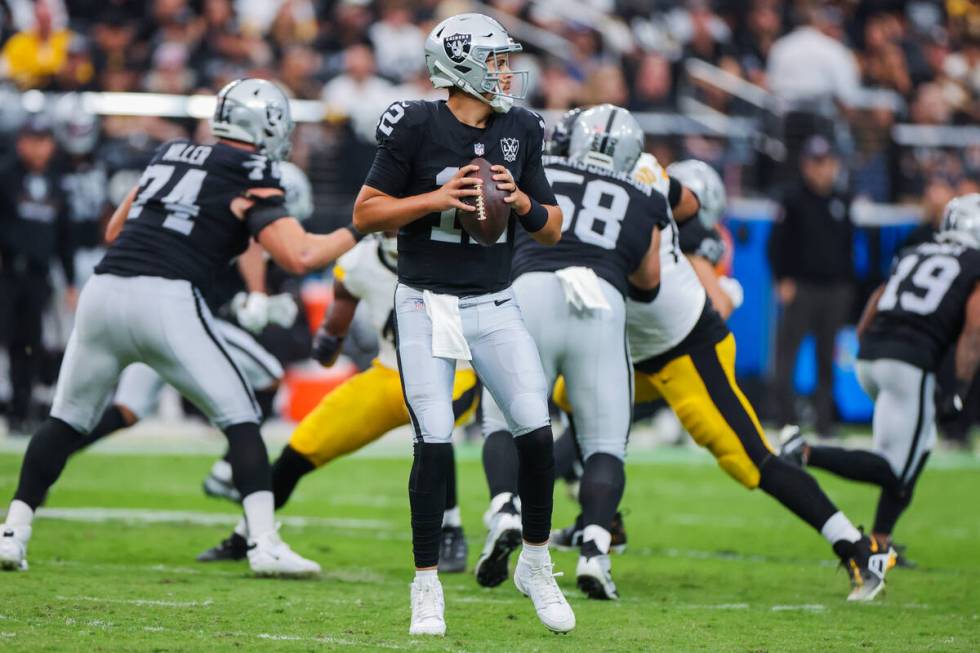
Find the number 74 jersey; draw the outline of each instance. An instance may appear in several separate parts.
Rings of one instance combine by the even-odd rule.
[[[865,359],[887,358],[901,360],[926,370],[936,370],[949,347],[955,343],[962,329],[966,303],[980,279],[980,250],[953,243],[929,242],[901,251],[895,259],[891,274],[877,303],[877,312],[862,339],[859,357]]]
[[[259,154],[224,144],[201,145],[182,140],[162,144],[140,177],[138,191],[121,233],[95,271],[120,276],[150,276],[187,280],[206,294],[216,273],[244,251],[252,234],[244,221],[237,218],[230,210],[232,200],[253,188],[281,188],[278,165]]]

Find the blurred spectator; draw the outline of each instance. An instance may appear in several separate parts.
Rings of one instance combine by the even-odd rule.
[[[621,106],[627,104],[629,98],[629,94],[625,78],[622,70],[619,66],[609,63],[604,63],[592,68],[586,80],[582,96],[580,100],[583,104],[590,105],[605,103],[609,103]]]
[[[865,85],[890,88],[905,96],[912,91],[912,83],[904,52],[901,47],[903,30],[900,20],[894,13],[882,12],[871,16],[866,22],[863,36],[864,48],[861,54],[861,64]]]
[[[8,350],[12,396],[8,419],[11,432],[32,433],[31,420],[37,416],[31,413],[33,388],[42,364],[42,315],[51,293],[48,274],[51,261],[59,257],[70,288],[67,298],[73,309],[76,295],[74,291],[74,263],[66,212],[54,164],[55,144],[49,122],[40,116],[33,116],[21,129],[16,142],[17,161],[0,175],[0,305],[0,332]]]
[[[779,39],[771,47],[767,64],[767,77],[770,89],[778,96],[792,103],[806,103],[828,99],[835,99],[846,105],[853,101],[859,84],[857,64],[854,55],[838,38],[840,17],[834,7],[815,3],[805,9],[806,23]]]
[[[370,27],[369,34],[375,53],[379,72],[397,82],[402,82],[414,76],[424,65],[424,44],[426,36],[413,22],[408,3],[404,0],[381,0],[381,19]]]
[[[34,6],[34,20],[31,28],[14,34],[4,45],[0,57],[2,61],[0,74],[11,77],[22,89],[33,88],[45,88],[66,63],[72,33],[64,25],[56,25],[52,9],[48,0],[37,0]]]
[[[91,47],[88,39],[75,33],[71,39],[67,52],[66,61],[57,73],[53,82],[53,87],[59,91],[72,91],[93,90],[95,80],[95,70],[91,55]]]
[[[270,30],[271,36],[280,49],[300,44],[311,45],[318,35],[319,28],[315,8],[311,0],[285,0],[281,5]]]
[[[316,99],[320,93],[322,87],[315,77],[319,67],[319,58],[311,48],[303,45],[293,45],[283,52],[280,62],[277,80],[280,84],[286,87],[293,97],[304,99]]]
[[[773,391],[777,421],[784,426],[798,421],[795,403],[794,372],[800,345],[805,335],[812,330],[815,336],[818,374],[815,394],[816,430],[820,436],[832,436],[834,428],[833,370],[836,333],[846,320],[852,302],[853,256],[853,227],[850,215],[851,197],[837,188],[840,162],[829,141],[821,136],[813,136],[805,145],[801,164],[802,182],[788,190],[783,199],[779,218],[773,228],[768,247],[778,298],[783,308],[778,328],[775,359],[776,365]]]
[[[375,63],[373,53],[367,45],[354,45],[343,51],[344,73],[336,77],[326,84],[322,92],[322,99],[328,106],[328,112],[339,113],[349,118],[355,131],[362,140],[374,144],[374,131],[379,116],[391,102],[397,99],[394,95],[394,88],[391,83],[375,74]]]
[[[178,42],[165,42],[156,49],[152,58],[152,67],[146,74],[144,81],[145,90],[156,93],[187,94],[194,88],[196,77],[192,68],[188,67],[189,55],[186,45]]]
[[[671,108],[674,102],[672,91],[673,77],[670,64],[665,56],[655,53],[647,53],[642,55],[635,73],[632,89],[633,93],[629,108],[635,111],[665,110]]]
[[[941,177],[933,177],[926,185],[922,201],[922,221],[908,236],[902,247],[908,247],[925,242],[932,241],[941,224],[945,205],[957,195],[954,188],[947,180]]]
[[[759,86],[767,87],[766,69],[768,57],[772,47],[782,32],[782,23],[779,11],[779,3],[774,0],[754,0],[745,22],[745,29],[736,34],[736,42],[738,62],[747,80]]]

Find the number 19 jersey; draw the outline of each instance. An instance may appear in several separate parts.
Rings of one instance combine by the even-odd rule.
[[[891,275],[877,304],[877,312],[861,341],[859,358],[871,360],[885,358],[900,360],[930,371],[936,370],[947,350],[958,338],[964,321],[966,303],[980,279],[980,250],[953,243],[927,242],[904,250],[897,256]]]
[[[230,209],[231,201],[252,188],[281,188],[278,166],[263,155],[225,144],[201,145],[186,141],[172,141],[161,146],[141,176],[138,191],[121,233],[94,272],[122,276],[148,276],[187,280],[206,294],[216,273],[244,251],[252,234],[244,221],[235,216]]]

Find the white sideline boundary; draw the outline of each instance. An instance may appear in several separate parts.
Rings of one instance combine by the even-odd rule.
[[[107,603],[122,604],[143,607],[191,608],[196,608],[209,607],[215,604],[214,599],[207,599],[203,601],[192,600],[186,601],[161,600],[149,599],[127,599],[111,598],[88,596],[70,596],[56,595],[54,598],[59,601],[68,602],[84,602]]]

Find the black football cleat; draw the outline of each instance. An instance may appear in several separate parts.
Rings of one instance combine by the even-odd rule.
[[[439,555],[438,571],[444,573],[463,573],[466,568],[468,552],[468,547],[462,527],[443,527]]]
[[[557,550],[566,551],[577,549],[582,546],[582,536],[584,527],[580,513],[573,524],[563,529],[551,531],[550,545]],[[610,530],[611,540],[610,553],[622,554],[625,550],[627,543],[627,536],[622,512],[616,512]]]
[[[842,564],[848,572],[852,589],[847,598],[848,601],[870,601],[877,597],[885,588],[885,575],[896,563],[896,555],[892,546],[884,547],[879,546],[875,539],[863,534],[861,540],[855,543],[849,556],[842,558]]]
[[[601,553],[594,541],[588,540],[582,547],[576,569],[577,587],[591,599],[604,600],[619,600],[619,595],[611,574],[611,565],[609,556]]]
[[[521,517],[512,502],[508,502],[491,518],[488,534],[483,548],[476,564],[474,571],[478,584],[484,587],[496,587],[505,581],[509,575],[508,564],[510,554],[522,545],[522,526]]]
[[[199,554],[196,559],[199,562],[207,562],[240,561],[246,559],[248,548],[247,539],[237,533],[232,533],[232,535],[217,545]]]

